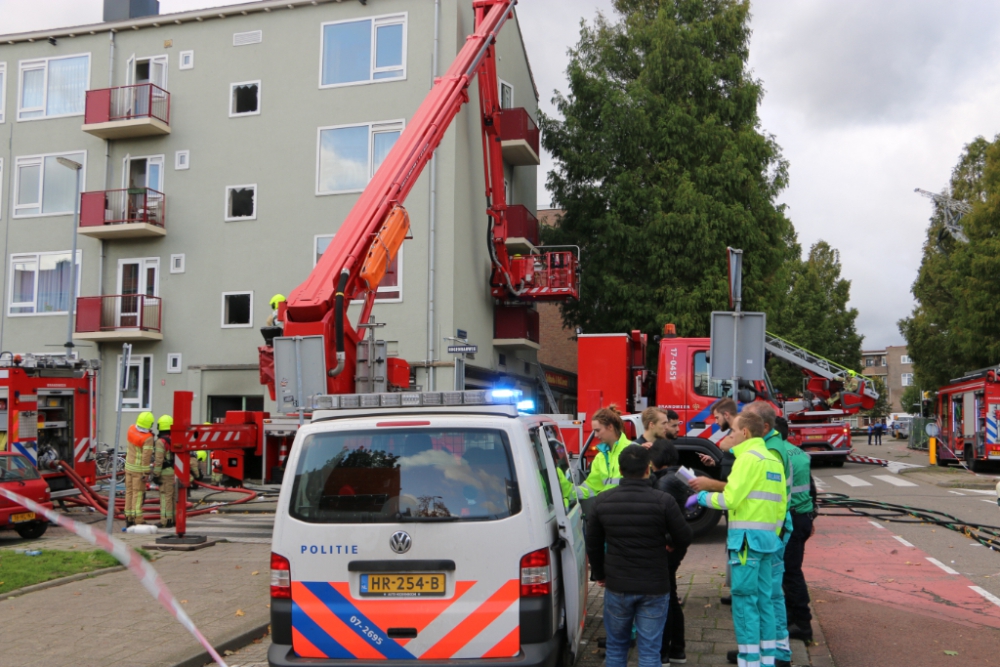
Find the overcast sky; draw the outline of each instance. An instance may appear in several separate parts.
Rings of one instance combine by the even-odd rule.
[[[750,64],[767,91],[760,111],[763,129],[775,135],[790,163],[790,186],[781,197],[805,250],[822,238],[840,250],[844,276],[852,281],[852,305],[859,310],[858,327],[868,349],[904,343],[895,323],[910,313],[914,302],[909,291],[918,267],[931,203],[913,192],[914,187],[941,191],[964,145],[980,134],[992,138],[1000,129],[1000,38],[1000,3],[983,0],[950,1],[942,0],[757,0],[754,4]],[[598,10],[612,15],[610,0],[520,0],[518,11],[543,109],[552,114],[552,90],[566,91],[567,49],[577,42],[580,19],[592,20]],[[102,0],[0,0],[0,32],[6,33],[101,21]],[[161,13],[234,3],[223,0],[161,0]],[[549,197],[542,186],[551,161],[545,155],[539,175],[539,207],[547,207]]]

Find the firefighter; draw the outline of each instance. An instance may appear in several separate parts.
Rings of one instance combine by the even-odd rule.
[[[152,431],[155,416],[150,412],[141,412],[133,425],[128,429],[125,468],[125,508],[126,526],[139,525],[144,523],[142,506],[145,492],[145,487],[150,468],[154,445]]]
[[[267,318],[266,323],[267,326],[275,326],[283,328],[284,322],[278,319],[279,307],[281,303],[286,302],[286,297],[281,294],[275,294],[270,301],[270,306],[272,309],[271,315]]]
[[[192,461],[192,465],[191,470],[193,478],[200,481],[207,477],[208,473],[208,451],[204,450],[199,450],[195,453],[195,457]]]
[[[582,499],[593,498],[603,491],[617,486],[622,476],[619,469],[618,461],[621,451],[632,443],[624,433],[624,424],[617,409],[613,405],[607,408],[603,408],[594,413],[591,424],[598,443],[598,453],[594,459],[588,476],[580,488]]]
[[[159,486],[160,508],[160,523],[156,525],[160,528],[173,528],[176,497],[174,463],[174,454],[171,449],[171,441],[170,432],[173,422],[171,415],[162,415],[158,421],[158,432],[154,447],[154,460],[152,464],[152,480]]]
[[[772,600],[772,560],[782,544],[779,534],[784,525],[787,508],[787,491],[783,465],[777,454],[767,449],[763,438],[769,431],[760,415],[744,411],[735,421],[730,436],[720,443],[723,448],[731,449],[736,459],[723,493],[702,491],[687,501],[686,508],[697,504],[708,508],[729,510],[727,545],[732,573],[732,608],[740,665],[759,664],[789,665],[784,661],[775,660],[776,650],[774,607]]]

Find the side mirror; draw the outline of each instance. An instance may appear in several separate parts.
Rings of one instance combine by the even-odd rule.
[[[925,433],[930,437],[937,437],[940,431],[938,425],[934,422],[930,422],[925,425]]]

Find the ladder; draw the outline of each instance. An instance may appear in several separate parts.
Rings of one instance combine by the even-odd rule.
[[[553,414],[559,413],[559,408],[553,393],[547,381],[544,370],[539,363],[534,363],[536,370],[536,378],[544,394]]]
[[[811,352],[801,347],[783,339],[769,332],[765,332],[765,348],[775,356],[794,364],[828,380],[844,381],[853,373],[847,368]]]

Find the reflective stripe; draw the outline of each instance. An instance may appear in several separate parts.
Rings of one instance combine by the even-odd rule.
[[[806,485],[795,486],[791,487],[791,493],[805,493],[809,492],[811,488],[807,483]]]
[[[790,643],[789,638],[785,638],[777,641],[776,645],[777,650],[790,651]]]
[[[783,522],[773,523],[749,521],[734,521],[729,524],[730,529],[758,530],[775,531],[783,525]]]
[[[761,640],[761,648],[765,650],[770,649],[775,649],[777,646],[777,642],[774,640]]]
[[[763,460],[767,459],[765,455],[757,451],[753,450],[749,450],[745,453],[751,454],[757,457],[762,460]]]
[[[605,486],[616,486],[620,484],[621,478],[608,478],[602,481]]]
[[[747,497],[751,499],[755,499],[781,503],[785,502],[785,498],[782,495],[774,493],[759,491],[750,491]]]
[[[713,506],[716,509],[729,509],[725,499],[723,493],[719,492],[713,492],[709,495],[708,500],[709,504]]]
[[[759,653],[760,649],[760,645],[738,645],[738,652],[743,653]]]

